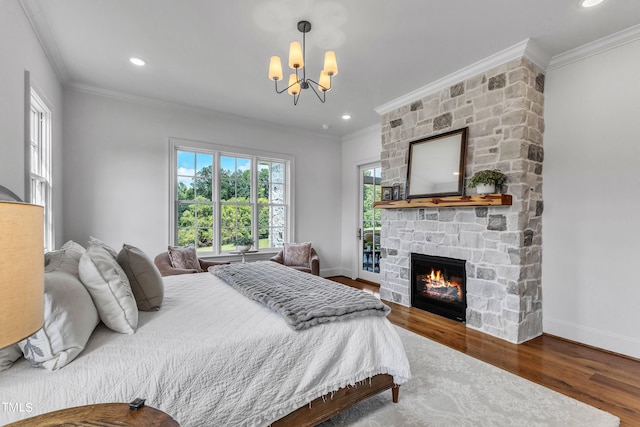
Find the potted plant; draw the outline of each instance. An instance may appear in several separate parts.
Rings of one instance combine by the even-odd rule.
[[[497,169],[493,169],[489,170],[482,170],[474,174],[469,183],[470,188],[476,188],[478,194],[492,194],[496,192],[496,188],[503,184],[507,179],[506,175],[501,172]]]
[[[236,246],[236,250],[241,252],[245,251],[249,251],[254,243],[254,241],[252,237],[248,236],[238,236],[233,240],[233,244],[237,245]]]

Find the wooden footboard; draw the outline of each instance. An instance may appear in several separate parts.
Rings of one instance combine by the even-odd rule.
[[[272,424],[272,427],[283,427],[287,426],[304,427],[309,427],[314,426],[328,419],[362,401],[385,390],[392,389],[394,403],[398,403],[399,386],[395,386],[392,375],[382,374],[375,376],[356,387],[350,387],[342,388],[335,392],[319,398],[280,419]]]

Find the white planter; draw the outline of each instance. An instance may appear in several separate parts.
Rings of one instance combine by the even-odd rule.
[[[250,250],[252,246],[253,245],[236,245],[236,250],[240,252],[245,252]]]
[[[495,184],[478,184],[476,187],[477,194],[491,194],[495,193]]]

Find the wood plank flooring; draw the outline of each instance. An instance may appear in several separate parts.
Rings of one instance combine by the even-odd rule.
[[[385,301],[392,309],[388,318],[392,323],[517,375],[620,417],[622,427],[640,426],[640,360],[629,358],[548,335],[544,335],[519,345],[513,344],[472,329],[461,323],[414,308],[405,307]],[[352,280],[342,276],[329,278],[335,281],[367,291],[379,297],[378,284]]]

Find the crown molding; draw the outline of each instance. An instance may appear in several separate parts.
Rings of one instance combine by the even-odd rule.
[[[394,110],[436,92],[446,88],[496,67],[518,58],[527,57],[542,69],[545,70],[549,62],[549,58],[531,39],[527,39],[492,55],[433,82],[425,86],[393,100],[376,108],[375,111],[381,115]]]
[[[549,64],[548,71],[556,69],[598,54],[603,52],[640,39],[640,24],[639,24],[584,45],[557,55],[553,56]]]
[[[35,0],[18,0],[35,34],[55,72],[59,80],[64,83],[69,81],[69,74],[61,54],[40,7]]]
[[[199,112],[209,112],[214,111],[203,108],[178,103],[159,100],[158,99],[129,94],[124,92],[107,89],[97,87],[74,82],[70,82],[65,85],[65,87],[77,91],[123,101],[147,105],[162,107],[167,107],[176,109],[189,110]]]
[[[381,125],[382,124],[379,123],[363,128],[353,132],[342,137],[342,142],[350,141],[351,140],[368,134],[372,134],[376,133],[379,137],[381,130]]]
[[[214,114],[221,117],[224,117],[238,121],[242,121],[253,124],[259,123],[267,127],[282,131],[299,133],[306,135],[310,135],[335,142],[340,142],[340,137],[333,135],[280,125],[258,119],[213,109],[174,102],[164,101],[153,98],[145,97],[83,84],[71,82],[65,85],[67,89],[89,94],[147,106],[152,106],[171,109],[177,109],[205,115],[210,115]]]

